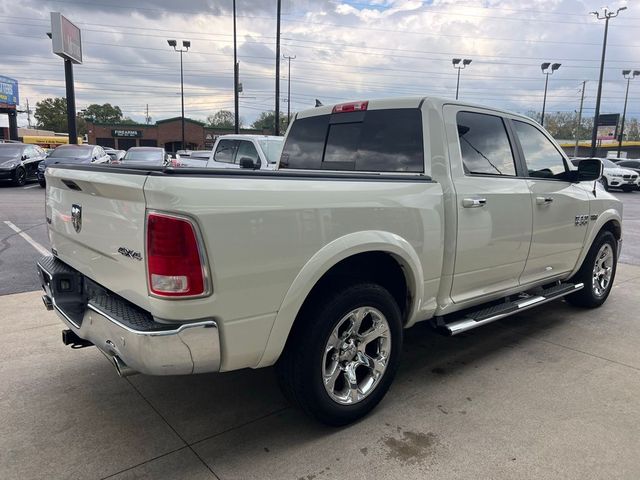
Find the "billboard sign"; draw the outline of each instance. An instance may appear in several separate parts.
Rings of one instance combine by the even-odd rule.
[[[82,49],[81,30],[66,18],[58,12],[51,12],[51,30],[53,50],[54,53],[77,64],[82,64]]]
[[[606,114],[598,116],[597,129],[597,140],[613,140],[617,138],[617,127],[620,115],[621,114]]]
[[[4,76],[0,76],[0,104],[3,104],[11,106],[16,106],[19,102],[18,84],[17,80]]]

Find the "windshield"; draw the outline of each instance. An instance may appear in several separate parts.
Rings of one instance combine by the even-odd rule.
[[[57,147],[49,156],[49,158],[80,158],[84,159],[89,158],[93,149],[91,147],[87,148],[77,147]]]
[[[23,147],[17,145],[5,144],[0,144],[0,156],[7,157],[14,157],[20,155],[21,155]]]
[[[605,168],[619,168],[619,166],[610,160],[606,159],[602,159],[602,162]]]
[[[146,162],[147,161],[163,161],[163,154],[162,150],[129,150],[124,157],[123,160]]]

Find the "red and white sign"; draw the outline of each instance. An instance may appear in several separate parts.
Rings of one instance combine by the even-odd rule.
[[[51,12],[51,32],[52,36],[53,52],[61,57],[66,58],[77,64],[82,64],[82,49],[81,30],[65,17],[58,12]]]

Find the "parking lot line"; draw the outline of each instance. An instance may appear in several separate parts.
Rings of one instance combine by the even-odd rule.
[[[34,184],[32,185],[31,185],[23,187],[23,189],[29,189],[39,187],[41,186],[38,184]]]
[[[10,221],[4,221],[5,224],[30,244],[40,253],[43,255],[49,255],[49,251],[47,249],[37,242],[30,236]]]

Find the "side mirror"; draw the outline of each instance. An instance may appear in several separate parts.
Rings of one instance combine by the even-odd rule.
[[[240,168],[251,169],[255,170],[255,169],[259,168],[259,165],[255,165],[257,164],[251,158],[247,157],[242,157],[239,162]]]
[[[597,180],[602,176],[603,170],[603,165],[600,159],[583,159],[578,164],[577,182],[588,181],[593,181]]]

